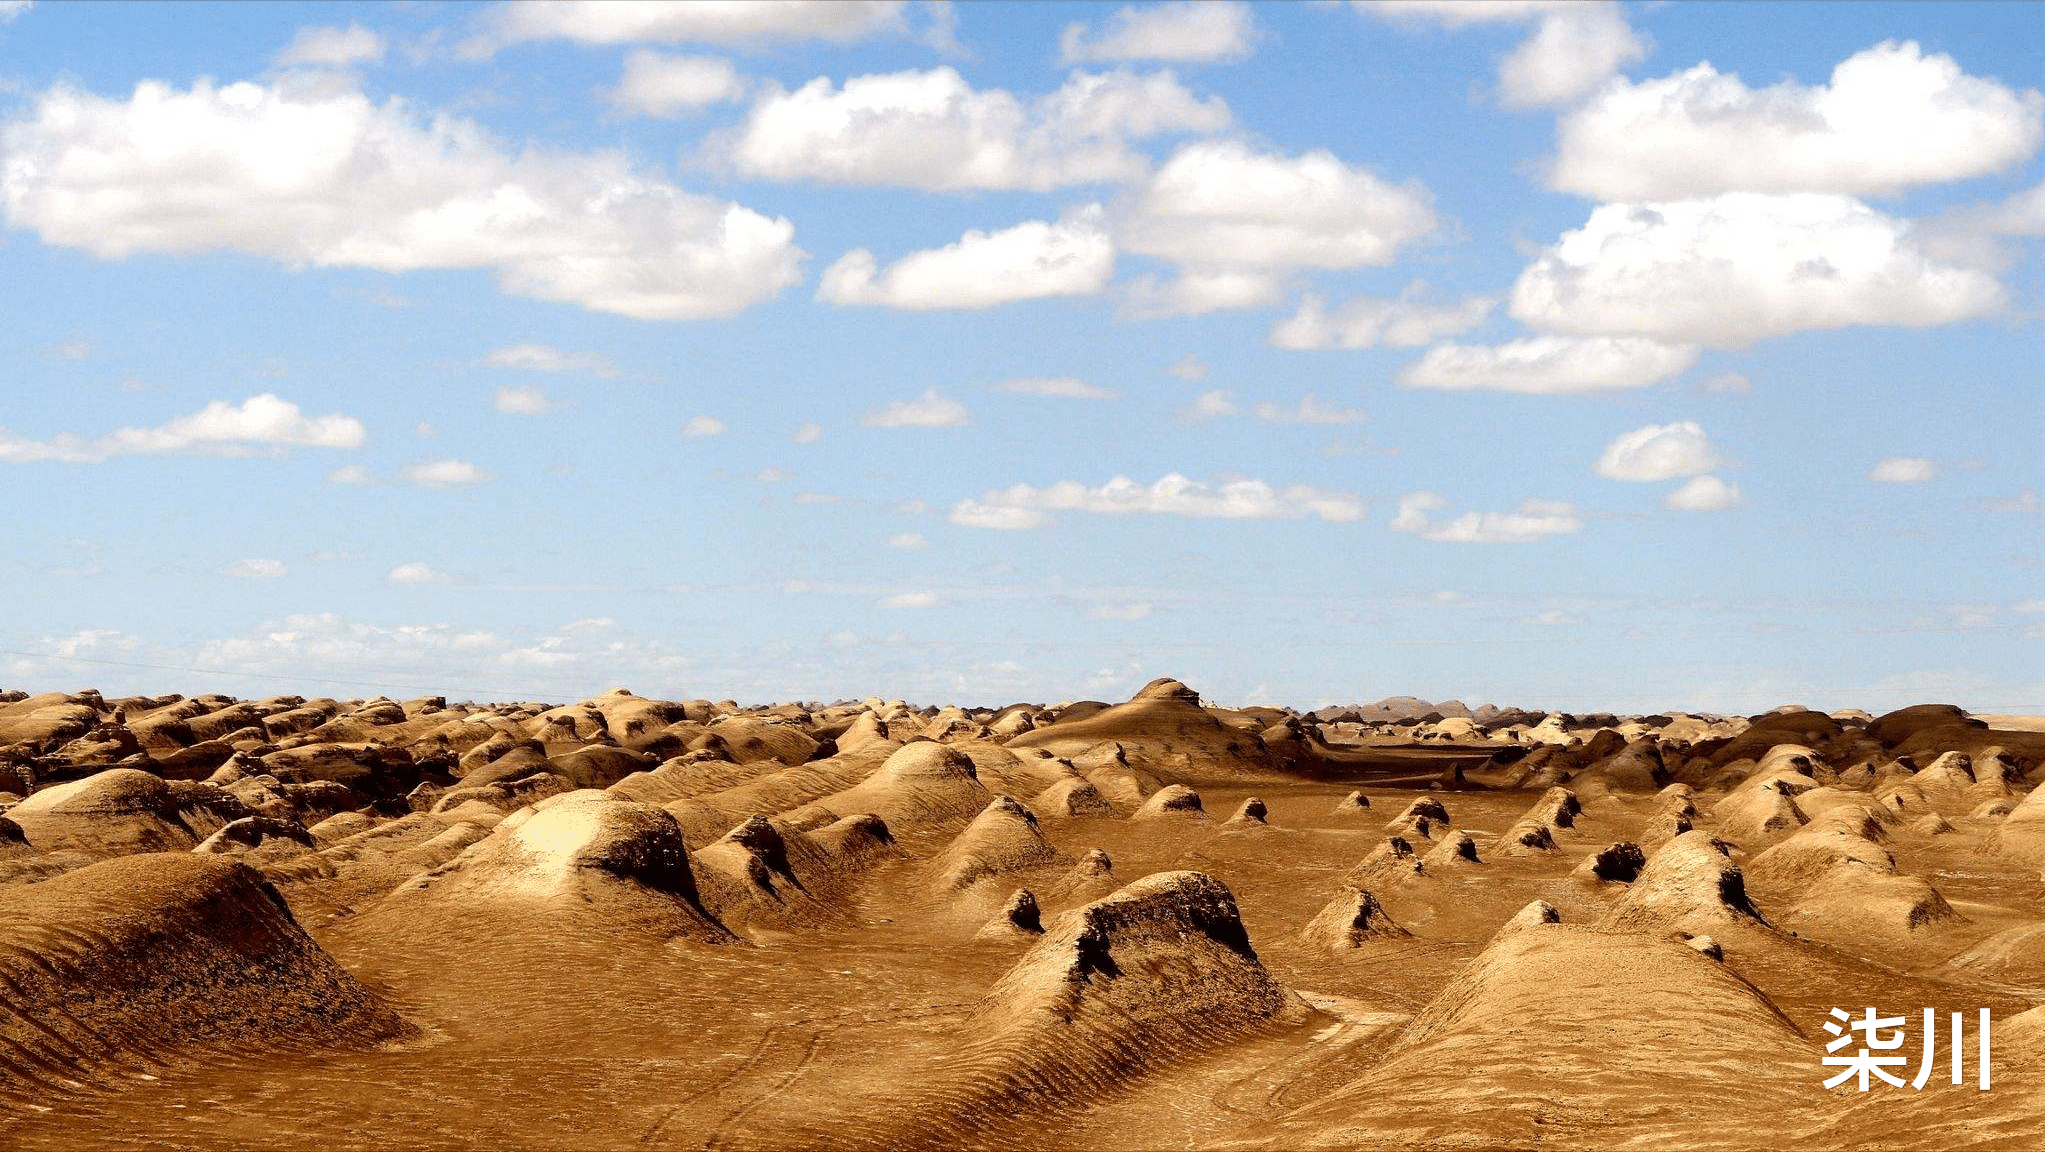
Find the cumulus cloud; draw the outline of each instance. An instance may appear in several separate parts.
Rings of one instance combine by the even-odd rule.
[[[1203,315],[1218,311],[1251,309],[1272,306],[1282,301],[1287,284],[1280,274],[1258,270],[1203,270],[1183,269],[1171,278],[1148,274],[1131,279],[1124,287],[1118,313],[1124,319],[1149,319]]]
[[[822,442],[824,438],[824,430],[820,424],[811,420],[800,425],[790,438],[794,443],[808,445]]]
[[[1087,207],[1057,222],[1030,221],[996,232],[969,231],[958,241],[945,247],[914,252],[881,270],[871,252],[862,248],[848,253],[823,273],[816,298],[840,305],[880,305],[907,310],[978,309],[1023,300],[1096,294],[1106,285],[1114,269],[1114,247],[1102,225],[1099,207]]]
[[[428,585],[446,585],[456,583],[457,579],[452,574],[439,570],[424,562],[410,562],[393,567],[385,576],[386,582],[395,585],[423,586]]]
[[[1174,62],[1203,62],[1241,59],[1250,53],[1258,32],[1249,5],[1235,0],[1174,0],[1142,7],[1124,6],[1112,14],[1097,34],[1089,24],[1077,22],[1066,25],[1060,40],[1062,59],[1067,63],[1148,60]]]
[[[1419,284],[1396,298],[1355,297],[1338,302],[1331,309],[1322,295],[1306,294],[1294,315],[1275,324],[1268,337],[1273,346],[1290,350],[1362,349],[1382,345],[1392,347],[1416,347],[1454,336],[1484,323],[1498,302],[1494,296],[1471,295],[1450,303],[1429,303],[1419,298]]]
[[[601,377],[614,377],[618,372],[609,356],[595,352],[566,352],[549,345],[538,343],[519,343],[496,348],[477,361],[480,366],[536,371],[557,374],[583,374]]]
[[[680,433],[683,437],[696,438],[716,437],[727,431],[727,425],[722,421],[712,416],[699,414],[693,417],[684,424]]]
[[[1517,107],[1542,107],[1566,104],[1598,88],[1624,67],[1645,58],[1649,44],[1628,25],[1617,3],[1586,3],[1548,10],[1539,20],[1532,35],[1499,64],[1500,92],[1506,104]]]
[[[1458,391],[1499,391],[1531,394],[1592,392],[1644,387],[1682,372],[1694,363],[1700,351],[1695,345],[1673,345],[1636,337],[1577,337],[1537,336],[1495,345],[1438,344],[1401,370],[1398,379],[1403,386]]]
[[[545,414],[553,408],[553,402],[544,389],[537,385],[503,387],[496,390],[493,400],[493,406],[497,412],[511,415],[532,416]]]
[[[1620,435],[1605,448],[1595,466],[1598,474],[1608,479],[1636,482],[1657,482],[1705,473],[1719,466],[1704,429],[1693,420],[1660,425],[1649,425]]]
[[[1581,531],[1582,522],[1572,504],[1530,498],[1513,512],[1467,512],[1447,521],[1437,520],[1433,514],[1446,506],[1446,499],[1432,492],[1418,491],[1401,498],[1391,527],[1396,531],[1412,534],[1431,541],[1461,543],[1527,543]]]
[[[1938,473],[1937,463],[1930,458],[1914,456],[1892,456],[1880,460],[1867,474],[1867,479],[1881,483],[1903,484],[1924,482],[1935,478]]]
[[[934,387],[915,399],[892,401],[879,408],[868,411],[862,418],[862,423],[871,427],[958,427],[970,423],[970,413],[964,405],[942,395]]]
[[[934,591],[918,590],[889,595],[878,602],[881,607],[893,609],[925,609],[939,606],[943,601]]]
[[[1509,106],[1528,107],[1566,104],[1596,89],[1621,68],[1645,58],[1649,43],[1628,25],[1619,4],[1588,0],[1354,0],[1356,7],[1398,21],[1430,21],[1452,29],[1487,23],[1534,23],[1534,30],[1527,40],[1499,62],[1500,95]]]
[[[212,455],[216,456],[283,455],[295,448],[354,449],[365,443],[365,430],[360,420],[344,415],[306,416],[296,404],[265,392],[237,404],[214,400],[195,413],[176,417],[155,427],[123,427],[94,438],[66,432],[43,441],[20,437],[0,427],[0,462],[23,463],[45,462],[95,463],[123,455]]]
[[[347,486],[367,486],[375,483],[377,478],[365,468],[356,464],[347,464],[326,473],[326,480],[331,483]]]
[[[922,534],[914,532],[899,532],[887,537],[885,543],[890,548],[898,550],[921,550],[929,547],[929,542]]]
[[[1521,274],[1514,287],[1510,312],[1537,329],[1586,335],[1647,337],[1661,341],[1733,348],[1797,331],[1861,325],[1934,326],[1986,315],[2004,306],[2003,286],[1987,272],[1938,262],[1913,242],[1911,227],[1849,197],[1811,193],[1780,195],[1731,193],[1710,199],[1641,205],[1609,204],[1596,208],[1583,228],[1566,233]]]
[[[1725,395],[1744,395],[1751,391],[1751,382],[1744,374],[1737,372],[1724,372],[1698,381],[1695,387],[1698,392],[1706,394]]]
[[[637,49],[627,55],[618,85],[606,94],[611,103],[621,110],[658,118],[672,118],[722,103],[738,102],[745,94],[749,85],[730,60],[712,57],[667,54],[648,49]]]
[[[404,482],[423,487],[467,487],[492,479],[490,474],[471,462],[450,458],[417,461],[400,469],[397,476]]]
[[[1666,495],[1662,503],[1674,510],[1703,512],[1724,510],[1737,506],[1741,500],[1740,488],[1709,474],[1695,476]]]
[[[274,60],[281,67],[344,68],[355,64],[382,60],[387,47],[385,39],[379,34],[355,22],[346,27],[312,26],[300,28],[292,41]]]
[[[993,390],[1013,394],[1056,398],[1094,400],[1110,400],[1118,398],[1118,393],[1111,389],[1074,377],[1013,377],[990,386]]]
[[[1197,270],[1341,269],[1391,264],[1402,247],[1435,230],[1437,222],[1428,191],[1416,182],[1393,184],[1322,149],[1293,157],[1256,151],[1237,141],[1211,140],[1183,145],[1141,188],[1115,231],[1123,249]]]
[[[1347,408],[1322,401],[1310,390],[1294,405],[1288,406],[1272,401],[1259,402],[1252,411],[1259,420],[1270,422],[1328,426],[1358,424],[1367,421],[1367,412],[1361,408]]]
[[[263,558],[250,558],[240,560],[215,570],[218,575],[234,578],[251,579],[275,579],[288,575],[288,566],[282,560]]]
[[[1021,530],[1037,528],[1049,522],[1049,518],[1041,512],[1026,508],[994,505],[968,500],[955,505],[948,516],[951,523],[966,527],[996,530]]]
[[[1179,420],[1184,423],[1200,423],[1237,414],[1239,410],[1229,390],[1215,389],[1200,394],[1190,404],[1180,408],[1177,414]]]
[[[1171,472],[1148,486],[1120,475],[1095,488],[1070,479],[1040,488],[1025,484],[994,490],[955,505],[949,516],[953,523],[971,527],[1024,528],[1045,524],[1049,512],[1077,512],[1112,515],[1141,514],[1224,519],[1298,519],[1312,517],[1331,522],[1361,521],[1366,510],[1360,496],[1301,485],[1276,486],[1258,479],[1198,481]]]
[[[1949,55],[1926,55],[1916,43],[1890,41],[1855,54],[1836,66],[1827,85],[1805,86],[1790,78],[1758,91],[1704,63],[1664,78],[1642,81],[1616,80],[1586,104],[1564,116],[1558,126],[1558,153],[1549,177],[1553,187],[1607,200],[1626,201],[1691,199],[1735,191],[1876,194],[2005,171],[2035,152],[2045,131],[2045,95],[1965,74]]]
[[[494,5],[480,18],[478,34],[461,46],[465,56],[484,57],[515,43],[563,39],[589,46],[642,42],[756,45],[769,42],[816,40],[844,44],[879,34],[905,30],[905,0],[756,0],[750,3],[706,3],[699,0],[517,0]]]
[[[1029,104],[1002,89],[975,90],[953,67],[852,77],[841,88],[822,76],[793,91],[772,87],[754,103],[743,124],[710,140],[710,151],[744,176],[774,180],[921,188],[926,190],[1023,189],[1042,191],[1073,184],[1123,181],[1143,174],[1149,162],[1130,142],[1162,135],[1219,131],[1230,123],[1231,114],[1221,98],[1197,98],[1168,71],[1140,75],[1124,69],[1105,73],[1074,72],[1060,89]]]
[[[1209,365],[1194,353],[1187,353],[1163,370],[1166,374],[1187,382],[1196,382],[1205,379],[1209,372]]]
[[[4,25],[14,20],[29,10],[33,5],[33,0],[0,0],[0,25]]]
[[[231,250],[298,265],[365,268],[394,273],[426,269],[488,269],[506,293],[644,319],[727,317],[772,297],[802,277],[791,224],[733,203],[685,191],[656,175],[637,171],[622,153],[513,152],[474,122],[450,115],[426,116],[396,97],[379,104],[354,88],[241,82],[218,87],[203,79],[184,91],[151,80],[120,101],[59,84],[31,100],[26,116],[0,129],[0,201],[10,224],[31,230],[46,244],[79,249],[110,260],[147,252],[179,254]]]

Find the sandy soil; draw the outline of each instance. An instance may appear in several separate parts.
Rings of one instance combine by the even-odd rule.
[[[1129,704],[950,715],[879,702],[773,712],[611,695],[564,708],[381,701],[115,701],[56,695],[0,704],[0,755],[22,781],[0,822],[0,1144],[10,1148],[1257,1148],[1336,1147],[1921,1148],[2045,1146],[2045,836],[2037,729],[1942,710],[1845,723],[1811,713],[1756,718],[1699,741],[1557,723],[1559,745],[1464,728],[1450,745],[1404,729],[1334,746],[1298,717],[1218,712],[1166,681]],[[1828,1011],[1873,1006],[1911,1020],[1906,1079],[1916,1071],[1921,1011],[1994,1015],[1993,1090],[1951,1084],[1945,1051],[1925,1088],[1822,1089]]]

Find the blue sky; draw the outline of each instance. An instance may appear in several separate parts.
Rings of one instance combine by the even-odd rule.
[[[0,481],[12,498],[0,568],[0,681],[33,689],[577,698],[621,683],[646,694],[763,700],[881,695],[937,702],[1115,698],[1169,674],[1222,701],[1315,705],[1402,693],[1580,709],[1887,707],[1938,698],[1985,711],[2045,711],[2045,368],[2039,314],[2045,211],[2045,48],[2038,5],[1419,3],[1348,4],[0,5]]]

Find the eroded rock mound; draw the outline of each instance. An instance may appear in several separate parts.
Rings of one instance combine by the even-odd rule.
[[[1273,979],[1256,956],[1229,888],[1202,873],[1182,871],[1152,874],[1107,897],[1057,917],[1027,954],[991,988],[960,1032],[965,1045],[954,1063],[971,1069],[964,1084],[938,1085],[932,1092],[953,1114],[923,1121],[941,1131],[964,1132],[1027,1101],[1033,1109],[1057,1108],[1062,1100],[1076,1105],[1121,1080],[1285,1020],[1303,1020],[1310,1011]]]
[[[89,1070],[141,1066],[185,1052],[229,1047],[252,1051],[313,1047],[365,1047],[409,1035],[412,1028],[354,979],[300,928],[277,891],[249,866],[219,856],[184,853],[127,855],[24,887],[0,890],[0,1034],[5,1036],[12,1086],[0,1090],[63,1095]]]
[[[585,791],[561,795],[535,808],[520,810],[444,865],[409,880],[377,906],[376,913],[407,916],[461,915],[489,911],[597,921],[605,925],[714,942],[730,941],[732,935],[700,905],[688,847],[673,817],[659,808]]]
[[[1366,889],[1349,886],[1316,915],[1301,931],[1301,939],[1311,946],[1331,950],[1355,949],[1376,941],[1408,938],[1411,934],[1391,920],[1372,893]]]

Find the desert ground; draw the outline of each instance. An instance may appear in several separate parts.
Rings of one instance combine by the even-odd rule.
[[[2039,1148],[2045,1143],[2045,812],[2045,724],[1930,704],[1877,716],[1786,707],[1759,715],[1571,715],[1402,699],[1316,711],[1215,707],[1182,682],[1158,679],[1127,701],[941,709],[880,700],[760,707],[609,692],[575,704],[6,693],[0,728],[0,1147],[43,1148]],[[1972,1031],[1958,1077],[1941,1034],[1924,1086],[1822,1087],[1830,1011],[1907,1017],[1906,1080],[1920,1063],[1919,1017],[1993,1019],[1992,1089],[1980,1090]]]

